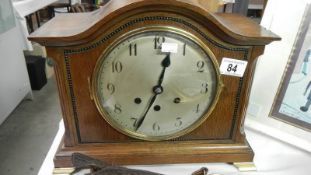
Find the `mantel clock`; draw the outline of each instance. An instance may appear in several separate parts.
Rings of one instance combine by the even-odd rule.
[[[263,51],[265,45],[280,38],[245,17],[232,14],[211,13],[194,0],[114,0],[92,13],[66,14],[58,15],[30,36],[30,40],[37,42],[46,47],[48,55],[55,63],[55,71],[65,127],[64,141],[55,157],[55,167],[72,167],[70,159],[73,152],[79,152],[115,164],[153,164],[209,162],[253,162],[253,152],[246,140],[243,129],[243,125],[255,60]],[[225,72],[240,72],[240,61],[244,62],[244,74],[231,76]],[[229,58],[234,61],[224,63]],[[224,71],[220,68],[226,63]]]

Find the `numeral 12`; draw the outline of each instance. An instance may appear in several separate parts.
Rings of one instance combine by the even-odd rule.
[[[154,49],[160,49],[163,42],[164,44],[165,41],[165,37],[157,36],[155,36],[154,41]]]

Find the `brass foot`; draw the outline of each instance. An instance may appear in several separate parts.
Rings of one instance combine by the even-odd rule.
[[[75,169],[73,168],[54,168],[53,175],[69,175],[74,172]],[[84,169],[80,171],[76,173],[76,172],[73,174],[81,174],[79,175],[83,174],[87,174],[91,173],[91,170],[89,169]]]
[[[233,165],[241,172],[256,171],[257,171],[255,164],[252,162],[234,162]]]
[[[53,175],[68,175],[74,171],[74,169],[72,168],[54,168]]]

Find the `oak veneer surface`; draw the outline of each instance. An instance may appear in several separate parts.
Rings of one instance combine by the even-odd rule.
[[[96,11],[90,13],[72,14],[63,14],[53,19],[31,35],[29,39],[46,46],[48,55],[55,61],[55,72],[60,96],[65,127],[64,145],[60,149],[56,156],[55,163],[58,167],[70,166],[70,157],[73,152],[80,152],[104,160],[120,164],[178,163],[189,162],[229,162],[252,161],[253,153],[247,142],[243,129],[243,124],[254,70],[253,66],[258,56],[264,52],[264,45],[280,38],[247,18],[230,14],[211,13],[199,4],[198,0],[112,0],[108,4]],[[223,87],[217,104],[211,114],[201,125],[191,132],[179,138],[167,141],[155,142],[143,141],[131,138],[112,128],[102,117],[98,111],[94,102],[90,85],[96,64],[105,50],[110,47],[112,43],[122,36],[128,35],[131,31],[143,28],[147,26],[151,27],[158,26],[168,26],[182,30],[197,38],[208,48],[215,57],[218,66],[224,57],[248,61],[248,65],[243,77],[221,76]]]
[[[83,52],[70,54],[66,56],[68,65],[70,66],[70,75],[72,83],[72,94],[76,94],[74,102],[76,106],[76,125],[80,127],[77,132],[79,139],[81,143],[94,143],[124,141],[131,140],[131,139],[116,131],[110,127],[110,125],[103,120],[90,96],[89,89],[88,78],[92,76],[93,70],[103,50],[111,44],[112,39],[96,47],[98,48]],[[244,94],[247,89],[246,85],[240,86],[241,79],[234,77],[227,77],[223,76],[222,80],[225,85],[221,94],[220,98],[222,102],[218,104],[209,118],[198,128],[189,134],[177,140],[202,139],[230,139],[234,130],[233,125],[241,120],[234,121],[242,115],[242,111],[236,108],[238,104],[235,99],[239,98],[241,104],[244,104],[244,97],[239,95],[237,92]],[[214,38],[212,39],[220,44],[216,45],[211,42],[204,42],[211,50],[220,64],[222,57],[227,57],[239,59],[243,58],[246,59],[250,58],[249,63],[251,65],[254,59],[250,57],[251,47],[239,47],[231,45],[223,46],[228,49],[220,49],[219,45],[227,45],[215,38]],[[175,22],[170,22],[170,26],[180,27],[196,35],[202,40],[204,40],[204,38],[192,29],[188,27]],[[160,21],[154,21],[134,25],[133,28],[139,28],[147,25],[155,25]],[[204,34],[210,33],[202,26],[193,22],[191,27],[200,28]],[[59,65],[63,64],[64,58],[60,55],[55,57],[54,58]],[[89,45],[83,46],[78,45],[67,49],[79,50],[88,46]],[[248,77],[250,69],[247,69],[245,75],[246,75],[244,81],[248,81],[250,77]],[[110,33],[116,30],[114,27],[110,27],[107,33]],[[122,20],[119,25],[132,20],[126,18],[123,22]],[[125,30],[118,35],[124,35],[127,31]],[[133,16],[133,19],[138,18],[142,16]],[[169,14],[160,13],[163,15],[169,16]],[[152,14],[146,14],[147,17]],[[185,18],[185,21],[190,20]]]

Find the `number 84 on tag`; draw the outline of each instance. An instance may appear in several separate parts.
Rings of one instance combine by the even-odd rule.
[[[226,75],[241,77],[243,77],[248,62],[246,61],[240,60],[229,58],[224,57],[222,60],[220,68],[220,73]]]

